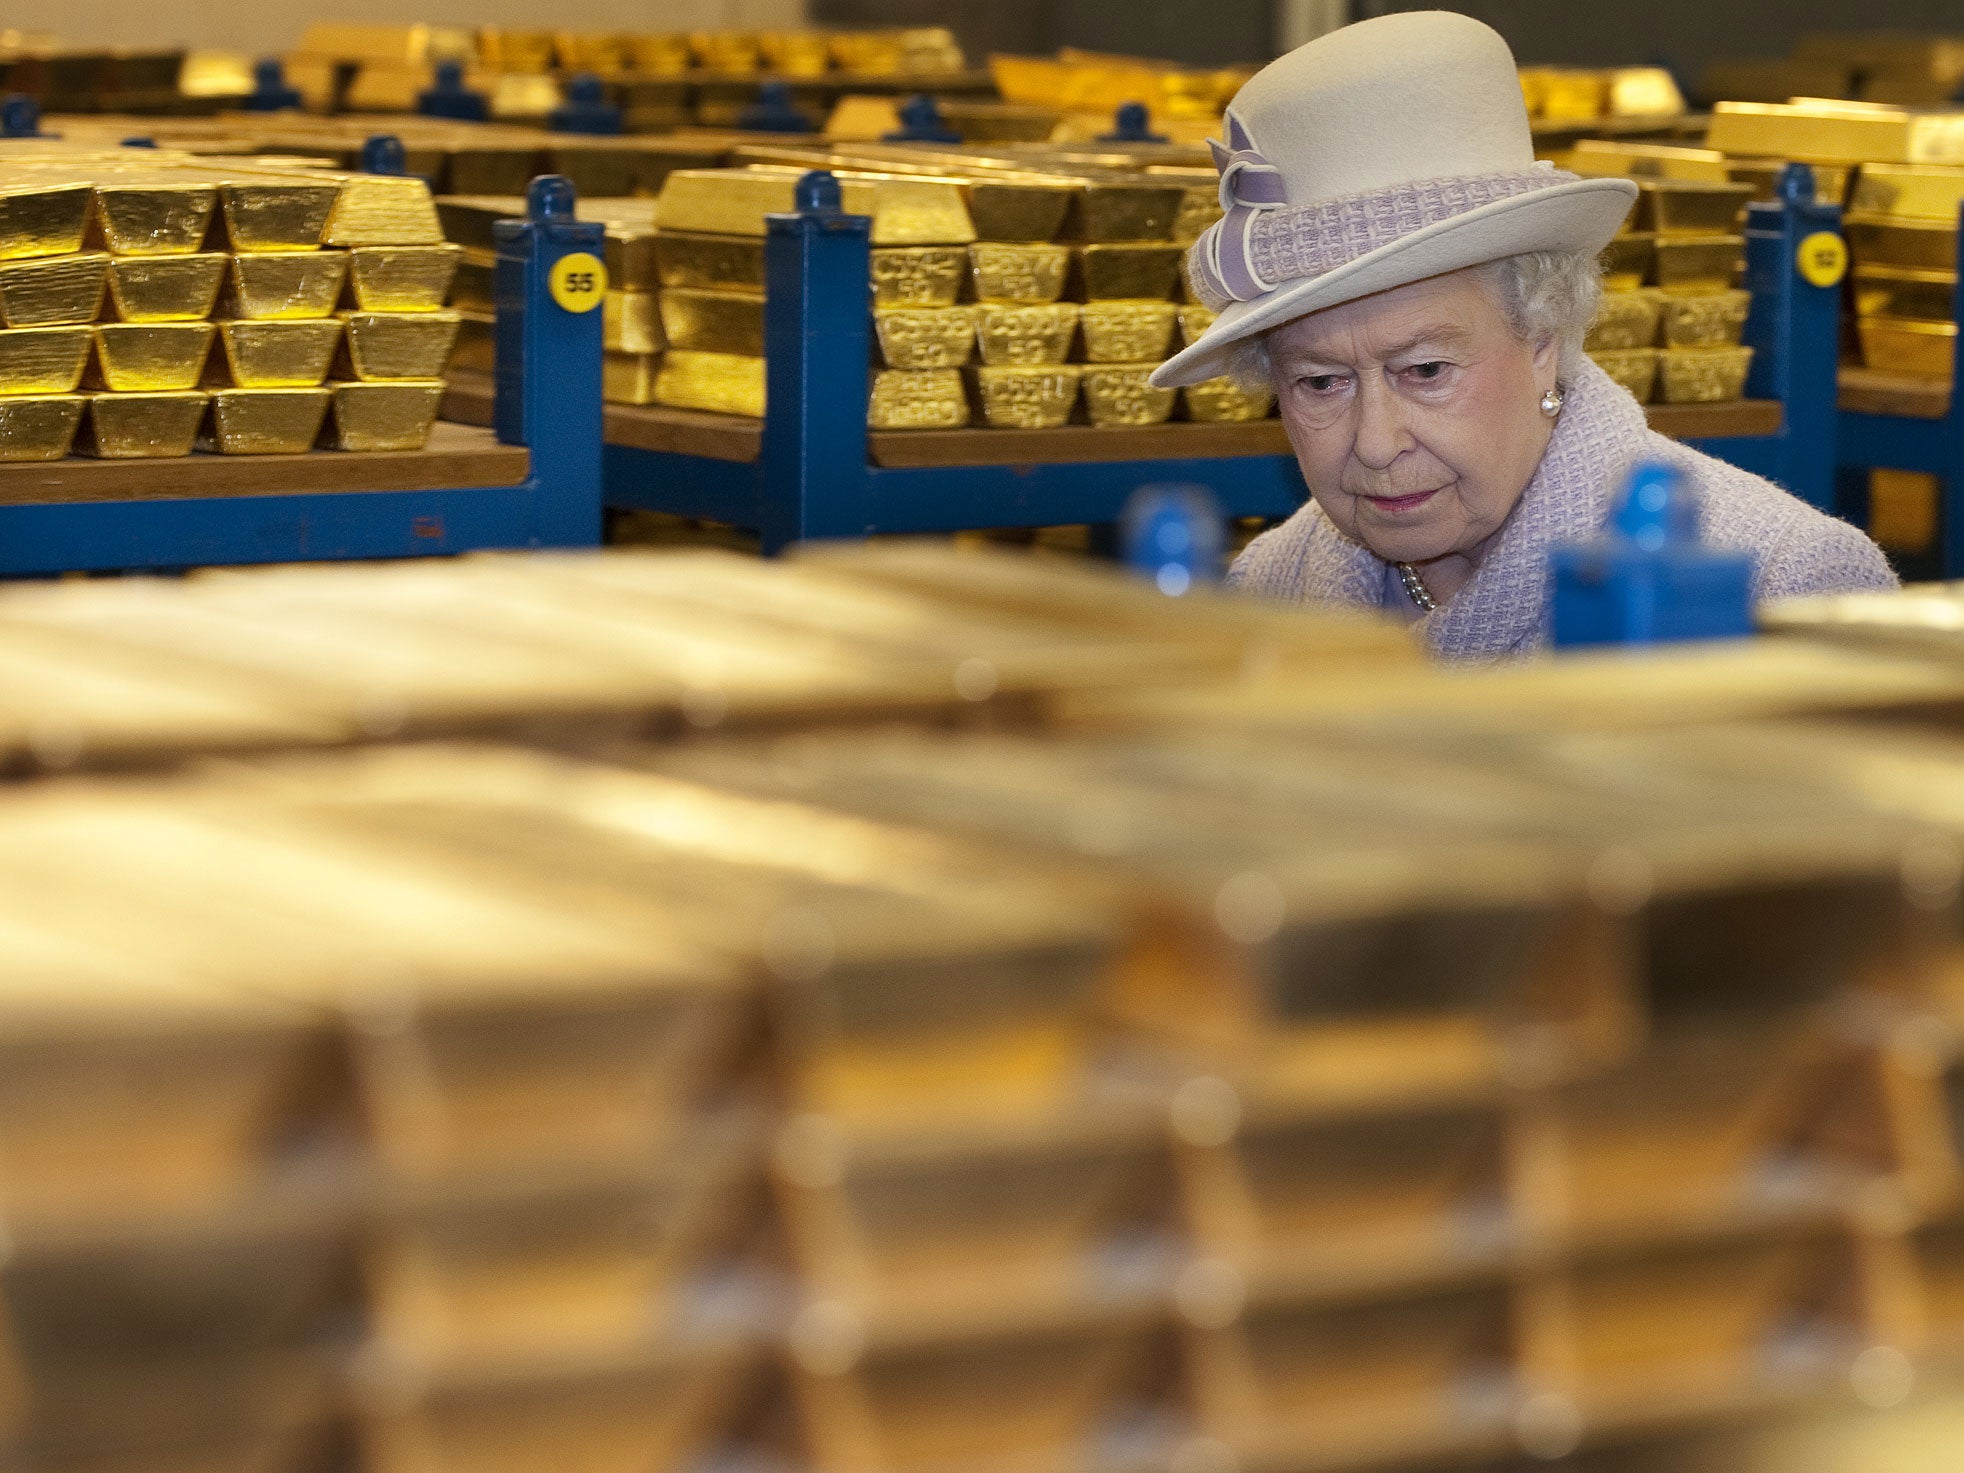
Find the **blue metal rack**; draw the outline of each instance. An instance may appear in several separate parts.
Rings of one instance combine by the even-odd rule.
[[[761,423],[675,411],[609,407],[604,481],[609,505],[716,520],[757,531],[768,552],[802,539],[1116,521],[1127,495],[1143,483],[1175,480],[1207,486],[1229,516],[1283,517],[1298,507],[1306,493],[1279,424],[1171,424],[1146,430],[1072,426],[1056,431],[867,431],[870,220],[841,213],[829,174],[801,180],[798,213],[771,217],[767,225],[765,337],[768,412]],[[1745,405],[1659,407],[1652,422],[1712,453],[1774,478],[1819,505],[1831,504],[1838,294],[1804,282],[1796,268],[1799,243],[1816,230],[1838,228],[1838,208],[1813,204],[1809,179],[1805,195],[1755,207],[1748,233],[1748,279],[1755,296],[1749,340],[1757,351]]]
[[[602,227],[574,220],[572,185],[553,175],[532,182],[527,221],[501,222],[496,282],[500,344],[494,437],[439,423],[428,451],[392,453],[325,452],[261,457],[202,455],[170,460],[112,461],[84,459],[0,465],[0,576],[282,561],[420,556],[483,549],[597,545],[600,537],[601,312],[572,312],[555,304],[550,287],[551,268],[567,254],[602,251]]]

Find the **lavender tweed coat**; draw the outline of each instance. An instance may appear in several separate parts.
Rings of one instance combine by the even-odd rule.
[[[1586,357],[1566,378],[1566,401],[1546,454],[1514,511],[1492,543],[1471,580],[1445,606],[1421,617],[1417,626],[1430,651],[1449,660],[1490,661],[1530,653],[1547,642],[1546,579],[1551,546],[1592,536],[1605,525],[1612,497],[1638,459],[1657,459],[1683,468],[1702,497],[1705,539],[1712,545],[1751,552],[1755,560],[1754,596],[1760,600],[1814,593],[1895,587],[1897,581],[1881,552],[1862,532],[1809,506],[1769,481],[1700,453],[1649,429],[1642,406]],[[1229,570],[1230,585],[1283,600],[1382,606],[1386,585],[1386,563],[1342,534],[1312,500],[1286,522],[1255,539]]]

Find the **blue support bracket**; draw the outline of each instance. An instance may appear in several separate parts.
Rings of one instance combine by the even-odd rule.
[[[483,122],[489,119],[489,105],[485,95],[466,86],[462,64],[454,59],[446,59],[436,64],[433,86],[418,95],[417,110],[420,115],[464,121]]]
[[[915,94],[899,106],[900,129],[883,135],[883,141],[890,143],[960,144],[962,136],[945,122],[935,99],[927,94]]]
[[[621,109],[606,101],[602,81],[594,73],[578,73],[569,81],[565,102],[550,112],[549,127],[557,132],[601,136],[613,136],[623,133],[623,115]]]
[[[756,132],[804,134],[818,132],[816,124],[793,103],[789,86],[784,81],[774,80],[761,83],[755,100],[740,112],[736,125],[740,130]]]
[[[255,62],[253,71],[254,83],[253,90],[240,101],[239,105],[244,111],[273,112],[298,109],[303,105],[300,92],[287,85],[281,61],[274,57],[264,57]]]
[[[36,99],[25,94],[14,93],[0,99],[0,138],[17,139],[58,137],[42,131],[40,107]]]
[[[1150,112],[1146,105],[1136,101],[1122,104],[1115,110],[1113,131],[1099,136],[1096,141],[1103,143],[1136,144],[1159,144],[1168,142],[1167,136],[1153,132],[1150,126]]]

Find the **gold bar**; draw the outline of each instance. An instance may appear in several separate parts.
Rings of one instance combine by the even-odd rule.
[[[1957,264],[1957,226],[1934,222],[1903,220],[1852,213],[1844,217],[1844,232],[1853,259],[1864,266],[1885,265],[1954,272]]]
[[[190,454],[207,409],[209,394],[199,391],[146,393],[97,393],[89,396],[89,411],[76,444],[77,453],[109,459],[174,458]]]
[[[1032,243],[1050,241],[1060,233],[1079,191],[1073,184],[1043,180],[1027,180],[979,175],[964,179],[964,194],[977,238],[983,241]]]
[[[1953,322],[1932,322],[1884,317],[1861,317],[1855,323],[1864,363],[1871,368],[1929,379],[1949,379],[1953,374],[1957,325]]]
[[[675,288],[659,293],[659,318],[667,343],[678,349],[758,358],[763,354],[764,299],[750,294]]]
[[[231,388],[212,391],[210,443],[220,454],[296,454],[314,449],[332,398],[329,390],[323,387],[307,388]]]
[[[1956,274],[1952,271],[1864,264],[1855,266],[1853,290],[1856,314],[1862,317],[1878,316],[1930,321],[1952,321],[1954,316]]]
[[[969,266],[975,299],[984,302],[1039,304],[1055,303],[1063,295],[1071,259],[1070,247],[1060,245],[981,243],[968,247]]]
[[[763,243],[758,239],[662,231],[652,240],[658,280],[661,287],[764,292]],[[880,255],[891,253],[875,252],[875,280]]]
[[[985,301],[974,309],[977,336],[982,362],[989,365],[1056,365],[1068,361],[1081,313],[1080,304],[1067,302],[1042,305],[1013,305]]]
[[[1644,180],[1639,182],[1639,194],[1634,215],[1634,230],[1669,235],[1734,235],[1739,231],[1746,206],[1754,191],[1747,184]]]
[[[1739,345],[1751,305],[1751,294],[1743,289],[1688,295],[1660,294],[1662,345],[1667,348],[1706,348]]]
[[[426,246],[444,243],[444,236],[426,180],[411,175],[393,176],[365,174],[340,175],[340,188],[320,235],[320,243],[331,246]]]
[[[1948,168],[1924,165],[1868,164],[1861,167],[1849,206],[1850,212],[1933,221],[1955,228],[1964,204],[1964,168]]]
[[[1073,240],[1102,243],[1170,241],[1184,201],[1185,186],[1178,182],[1148,183],[1149,175],[1114,178],[1089,178],[1075,199],[1075,209],[1066,231]]]
[[[495,371],[495,318],[489,315],[460,312],[459,334],[449,367],[489,373]]]
[[[1652,291],[1617,291],[1603,293],[1596,317],[1585,338],[1584,346],[1587,351],[1645,348],[1655,346],[1663,300],[1662,294]]]
[[[1179,309],[1167,300],[1132,301],[1108,300],[1086,303],[1081,313],[1085,357],[1090,363],[1129,364],[1160,361],[1166,357]],[[1086,379],[1087,397],[1091,380]]]
[[[458,339],[461,319],[455,312],[412,313],[394,314],[356,312],[344,314],[352,376],[361,379],[424,379],[441,377]]]
[[[795,212],[795,188],[804,171],[794,168],[759,167],[750,169],[678,169],[664,179],[657,212],[663,228],[694,232],[762,237],[766,215]],[[848,174],[839,173],[844,211],[871,217],[873,245],[965,244],[978,238],[958,185],[949,180]]]
[[[965,427],[970,421],[970,409],[961,373],[956,368],[900,369],[890,368],[874,372],[869,398],[868,425],[877,430],[948,429]]]
[[[209,234],[217,197],[216,187],[208,184],[168,182],[141,174],[128,182],[99,182],[95,192],[95,216],[98,230],[107,249],[114,254],[144,256],[193,254],[201,251]]]
[[[25,395],[0,398],[0,461],[44,461],[61,459],[70,453],[88,400],[83,395]]]
[[[205,319],[211,315],[232,258],[224,253],[217,252],[165,257],[111,257],[107,264],[109,293],[117,317],[124,322],[146,323]]]
[[[82,249],[94,192],[87,183],[43,185],[25,184],[0,188],[0,259],[69,254]]]
[[[367,311],[434,311],[443,308],[463,257],[463,248],[447,243],[428,245],[400,246],[382,245],[357,247],[348,252],[349,278],[357,308]]]
[[[1727,162],[1726,173],[1733,181],[1751,186],[1755,201],[1770,201],[1777,197],[1779,181],[1789,161],[1783,158],[1768,159],[1732,159]],[[1842,204],[1847,199],[1856,171],[1853,166],[1828,164],[1816,161],[1810,164],[1815,181],[1815,198],[1818,202]]]
[[[486,314],[495,314],[495,261],[478,259],[475,253],[467,251],[457,266],[452,288],[450,305],[455,309]]]
[[[496,258],[495,223],[502,219],[523,219],[526,213],[526,201],[520,196],[483,196],[458,194],[440,197],[434,202],[447,239],[488,260]]]
[[[101,308],[109,257],[101,253],[90,252],[66,256],[0,262],[0,320],[9,328],[93,323]]]
[[[976,309],[955,307],[880,309],[874,313],[874,324],[884,363],[893,371],[919,371],[957,369],[968,364],[976,345]]]
[[[1736,283],[1743,260],[1744,238],[1737,235],[1677,238],[1659,237],[1655,243],[1654,283],[1668,291],[1686,292],[1731,290]]]
[[[1085,301],[1120,299],[1171,299],[1179,285],[1184,251],[1175,245],[1102,243],[1081,246],[1076,254],[1077,274],[1082,296]]]
[[[1877,162],[1940,164],[1964,163],[1964,129],[1957,128],[1953,114],[1919,113],[1851,104],[1820,103],[1776,104],[1720,101],[1714,107],[1706,138],[1707,146],[1726,153],[1744,156],[1794,158],[1855,165]]]
[[[984,419],[991,428],[1058,428],[1069,420],[1076,403],[1083,369],[1075,365],[1035,366],[984,366],[970,368]]]
[[[633,354],[607,351],[603,357],[603,400],[610,402],[643,405],[655,402],[655,390],[661,364],[661,353]]]
[[[1216,319],[1218,314],[1205,306],[1197,304],[1182,304],[1177,309],[1182,347],[1191,347],[1200,338]]]
[[[1183,406],[1187,419],[1198,422],[1248,422],[1267,418],[1274,406],[1274,394],[1266,389],[1249,393],[1229,377],[1220,377],[1187,386],[1181,390]]]
[[[349,258],[343,251],[301,250],[243,254],[232,257],[229,296],[225,315],[256,320],[318,319],[330,316],[339,300],[348,274]]]
[[[1569,155],[1568,169],[1586,177],[1626,177],[1637,180],[1648,178],[1696,180],[1721,183],[1729,181],[1727,158],[1716,150],[1661,144],[1584,138],[1576,141]]]
[[[1088,414],[1093,425],[1141,427],[1163,423],[1170,416],[1176,397],[1176,389],[1153,387],[1148,380],[1158,364],[1157,360],[1147,363],[1094,365],[1083,369],[1082,390]]]
[[[603,347],[610,352],[633,354],[659,353],[666,348],[657,293],[640,291],[607,291],[603,305]]]
[[[219,186],[219,199],[228,240],[234,251],[245,253],[300,250],[318,247],[339,193],[337,183],[296,179],[226,182]]]
[[[333,438],[336,448],[347,451],[410,451],[423,449],[440,407],[445,387],[441,380],[338,383],[331,385]]]
[[[1659,349],[1647,348],[1590,351],[1589,357],[1641,404],[1649,404],[1655,393],[1659,367]]]
[[[1651,275],[1655,261],[1656,239],[1648,235],[1626,234],[1614,238],[1602,253],[1603,284],[1606,292],[1633,292],[1642,287]]]
[[[1726,402],[1741,399],[1754,351],[1746,347],[1709,347],[1705,348],[1669,348],[1660,353],[1659,393],[1663,402],[1672,404]]]
[[[945,307],[957,304],[970,266],[970,253],[960,248],[936,247],[878,248],[871,250],[871,275],[875,307]],[[1062,270],[1058,272],[1058,293],[1062,293]],[[759,255],[759,277],[761,286],[761,254]]]
[[[671,351],[662,358],[655,385],[655,400],[663,405],[761,418],[765,411],[765,366],[762,358],[696,351]]]
[[[215,329],[208,321],[103,324],[93,329],[97,363],[103,387],[116,392],[188,391],[197,388],[203,375]]]
[[[323,382],[343,338],[343,324],[338,319],[232,320],[218,325],[233,385],[244,388],[316,387]]]

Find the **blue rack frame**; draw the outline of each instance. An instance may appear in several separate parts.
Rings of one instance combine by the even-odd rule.
[[[866,422],[870,353],[870,220],[839,212],[816,174],[800,184],[800,211],[767,220],[765,342],[768,411],[756,442],[720,453],[622,443],[641,436],[615,434],[605,449],[604,487],[609,506],[710,519],[758,532],[767,553],[804,539],[1115,521],[1129,493],[1144,483],[1173,481],[1207,485],[1229,516],[1284,517],[1301,505],[1306,488],[1274,425],[1259,449],[1127,459],[1127,446],[1166,442],[1164,434],[1081,427],[1070,431],[1072,458],[1013,464],[909,465],[877,463]],[[1771,433],[1692,439],[1689,443],[1782,483],[1818,506],[1831,506],[1838,292],[1809,285],[1796,270],[1799,243],[1816,230],[1839,230],[1839,207],[1813,203],[1810,175],[1783,182],[1783,199],[1753,207],[1747,234],[1748,283],[1755,297],[1747,341],[1757,349],[1747,394],[1785,406]],[[1230,439],[1210,432],[1256,426],[1175,426],[1196,451]],[[1006,447],[1021,443],[1019,431],[990,431]],[[936,432],[893,432],[891,442]]]
[[[553,301],[548,280],[555,262],[573,252],[601,253],[603,227],[574,220],[572,185],[553,175],[532,182],[528,220],[501,225],[497,271],[499,363],[494,424],[497,442],[529,448],[528,473],[517,483],[427,489],[360,489],[361,470],[386,460],[394,473],[406,457],[330,451],[307,457],[316,480],[329,464],[354,483],[347,489],[284,493],[272,489],[290,456],[266,463],[266,493],[167,496],[141,499],[13,500],[0,505],[0,576],[22,576],[305,560],[397,558],[486,549],[598,545],[601,529],[601,312],[568,312]],[[0,467],[0,478],[30,481],[60,476],[63,496],[89,496],[89,479],[128,488],[146,466],[175,486],[207,474],[236,486],[244,457],[195,455],[186,461],[57,463]]]

